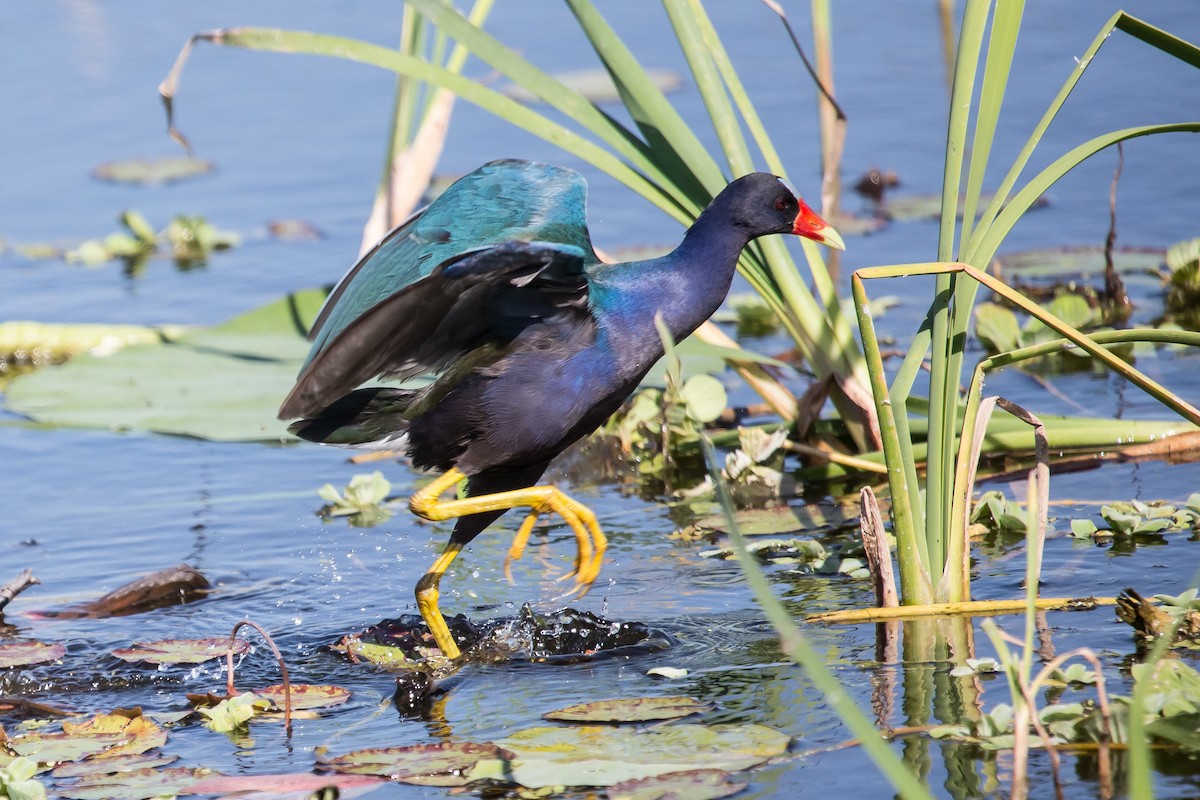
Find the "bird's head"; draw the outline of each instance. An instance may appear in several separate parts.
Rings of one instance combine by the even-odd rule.
[[[804,237],[839,250],[844,250],[843,240],[836,230],[813,211],[784,179],[764,173],[754,173],[735,180],[724,192],[732,193],[735,205],[734,218],[736,223],[750,231],[752,237],[775,233],[789,233]]]

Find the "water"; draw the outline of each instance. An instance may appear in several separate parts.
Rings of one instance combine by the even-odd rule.
[[[664,506],[635,499],[612,487],[572,489],[598,512],[613,545],[599,583],[579,607],[664,629],[678,641],[670,651],[575,665],[505,664],[465,669],[446,696],[443,725],[402,718],[384,703],[395,688],[391,675],[344,662],[320,648],[341,636],[413,607],[412,588],[444,540],[403,511],[374,529],[317,519],[318,485],[343,486],[356,471],[339,452],[317,448],[221,444],[152,435],[28,428],[9,414],[0,430],[6,513],[0,523],[0,580],[30,566],[42,582],[7,609],[22,636],[68,644],[65,665],[4,674],[1,689],[92,712],[136,704],[153,711],[180,708],[183,693],[221,686],[220,666],[163,670],[125,665],[107,653],[134,640],[225,634],[240,618],[251,617],[276,635],[296,680],[340,684],[355,691],[351,703],[299,723],[290,741],[276,724],[253,725],[253,747],[192,726],[173,731],[166,749],[188,763],[244,774],[311,770],[313,749],[415,744],[446,732],[477,742],[537,724],[543,711],[592,698],[683,693],[717,704],[709,722],[761,722],[793,734],[799,751],[832,746],[849,736],[796,668],[787,664],[734,566],[696,557],[705,546],[674,543]],[[256,24],[331,32],[391,44],[399,33],[400,6],[394,3],[62,2],[7,7],[0,17],[0,99],[7,121],[0,129],[0,234],[10,243],[85,239],[114,231],[120,210],[135,207],[160,228],[175,213],[198,213],[247,237],[245,245],[214,257],[206,268],[183,272],[157,261],[139,279],[124,279],[114,265],[91,269],[0,254],[0,319],[211,324],[295,289],[329,282],[352,261],[381,163],[393,80],[383,72],[330,60],[197,47],[178,96],[178,123],[218,172],[204,179],[165,187],[133,188],[97,183],[88,172],[107,159],[174,154],[154,89],[190,33],[211,27]],[[834,10],[839,98],[851,118],[845,165],[847,179],[875,166],[900,172],[904,192],[937,193],[947,97],[935,6],[842,0]],[[1039,164],[1111,126],[1114,107],[1124,110],[1121,125],[1188,118],[1200,99],[1200,75],[1116,35],[1044,141]],[[774,20],[756,4],[712,3],[710,9],[799,186],[815,196],[817,151],[812,93]],[[1195,234],[1194,136],[1129,143],[1118,199],[1120,244],[1162,247]],[[1031,5],[998,148],[1011,155],[1115,3],[1059,0]],[[484,535],[462,557],[444,583],[443,608],[480,618],[511,615],[522,602],[556,609],[573,544],[557,526],[547,547],[531,548],[509,587],[500,571],[507,535]],[[1045,593],[1113,595],[1126,586],[1176,593],[1190,584],[1197,561],[1183,536],[1122,556],[1057,536],[1046,545]],[[1098,243],[1106,232],[1113,156],[1104,153],[1049,192],[1050,206],[1020,224],[1007,248]],[[147,572],[179,562],[193,563],[219,588],[212,598],[186,606],[118,619],[38,620],[30,613],[93,598]],[[1053,495],[1081,505],[1056,508],[1060,532],[1071,515],[1096,514],[1092,500],[1182,498],[1197,490],[1196,469],[1150,462],[1054,476]],[[884,784],[859,751],[818,753],[755,771],[748,797],[816,796],[831,789],[878,797]],[[588,67],[592,63],[565,11],[543,4],[501,3],[489,28],[549,70]],[[1108,376],[1077,375],[1055,382],[1067,401],[1041,392],[1022,372],[990,377],[988,389],[1025,398],[1039,411],[1072,413],[1068,400],[1102,416],[1161,417],[1152,403]],[[464,104],[457,108],[441,170],[460,173],[494,157],[517,156],[572,163],[547,145]],[[600,247],[673,241],[678,227],[585,168],[592,180],[590,218]],[[876,666],[873,629],[863,626],[807,630],[863,704],[889,668]],[[909,222],[851,242],[842,270],[933,257],[937,227]],[[622,0],[602,7],[649,66],[684,69],[656,5]],[[1112,675],[1133,649],[1130,633],[1106,612],[1050,616],[1058,651],[1085,644],[1103,654]],[[776,569],[772,579],[798,615],[868,603],[868,587],[843,579],[789,576]],[[978,550],[976,596],[1016,597],[1025,564],[1019,545]],[[924,314],[929,283],[892,281],[871,290],[904,300],[884,318],[885,332],[904,337]],[[1200,21],[1187,5],[1139,1],[1124,7],[1192,41],[1200,40]],[[1197,396],[1195,355],[1138,362],[1185,396]],[[945,796],[998,795],[982,781],[965,790],[931,743],[930,785]],[[269,219],[306,219],[326,235],[316,243],[281,242],[265,236]],[[1156,782],[1161,797],[1194,796],[1196,770],[1173,765]],[[261,646],[240,667],[239,687],[275,682],[277,671]],[[700,97],[686,90],[675,100],[708,141]],[[1096,796],[1093,773],[1065,774],[1070,797]],[[443,797],[444,790],[389,785],[374,796]],[[686,667],[691,676],[673,684],[646,677],[651,666]],[[412,476],[391,463],[383,467],[399,496],[411,490]],[[1045,761],[1035,758],[1036,795],[1049,790]],[[984,697],[990,705],[1005,698],[994,680]],[[906,724],[898,697],[886,720]],[[804,29],[804,9],[793,3],[794,22]]]

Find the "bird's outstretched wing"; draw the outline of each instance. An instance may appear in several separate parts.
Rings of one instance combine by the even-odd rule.
[[[377,374],[404,377],[443,369],[476,346],[509,340],[529,324],[571,307],[585,309],[587,297],[586,267],[596,262],[585,223],[586,183],[575,171],[550,165],[511,160],[489,163],[457,182],[427,208],[388,235],[345,276],[331,294],[309,334],[314,344],[295,386],[278,413],[284,419],[313,415]]]

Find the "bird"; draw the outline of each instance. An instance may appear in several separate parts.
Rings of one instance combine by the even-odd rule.
[[[677,341],[690,334],[717,310],[727,296],[741,251],[752,239],[769,234],[794,234],[843,250],[842,237],[804,202],[783,178],[764,173],[751,173],[729,183],[697,217],[673,252],[640,262],[606,263],[594,251],[586,219],[587,184],[581,173],[559,165],[508,158],[488,163],[454,182],[439,197],[392,230],[335,285],[310,329],[311,350],[278,414],[297,437],[318,443],[405,450],[415,468],[442,473],[410,497],[410,510],[428,520],[457,519],[446,547],[415,586],[416,603],[436,646],[448,660],[462,654],[440,611],[440,578],[467,544],[510,508],[528,508],[509,555],[518,555],[541,513],[558,513],[574,533],[577,549],[573,578],[582,594],[597,578],[607,542],[592,510],[552,485],[539,483],[552,459],[615,413],[665,351],[656,317]],[[404,380],[425,374],[436,376],[422,388],[365,384],[377,378]],[[463,496],[443,501],[442,495],[465,481]]]

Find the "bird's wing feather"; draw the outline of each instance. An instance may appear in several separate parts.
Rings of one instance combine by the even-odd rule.
[[[432,274],[409,285],[362,313],[334,337],[317,346],[279,412],[283,419],[313,415],[376,375],[404,378],[431,371],[438,372],[467,353],[486,344],[508,342],[530,324],[574,308],[587,313],[586,253],[575,246],[540,242],[511,242],[471,252],[459,259],[437,266]]]
[[[442,368],[462,353],[472,338],[506,338],[553,305],[586,301],[585,268],[597,262],[585,223],[586,183],[574,170],[534,162],[508,160],[489,163],[456,182],[434,202],[393,231],[347,274],[330,295],[309,334],[314,343],[293,391],[280,409],[281,419],[307,415],[378,374],[411,375]],[[482,321],[494,327],[479,329]]]

